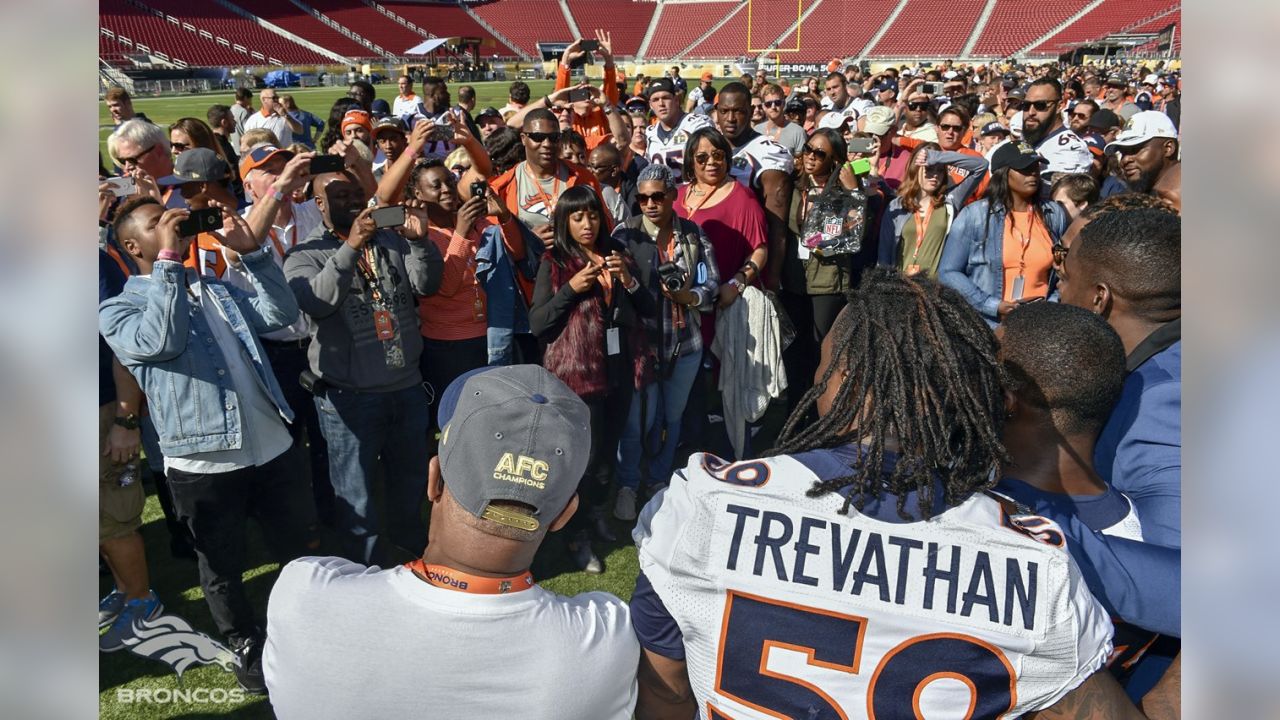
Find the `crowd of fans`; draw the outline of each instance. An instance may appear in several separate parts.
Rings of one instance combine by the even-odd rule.
[[[682,609],[699,553],[713,557],[722,527],[676,548],[677,517],[699,526],[694,483],[681,481],[684,457],[734,486],[755,487],[780,471],[753,458],[865,447],[810,493],[842,492],[845,511],[879,518],[881,495],[897,495],[897,515],[917,521],[983,499],[1006,515],[1048,518],[1047,524],[1007,526],[1069,549],[1072,570],[1040,588],[1073,609],[1079,661],[1008,708],[1059,711],[1106,674],[1156,718],[1180,636],[1180,73],[1159,68],[942,64],[871,72],[855,65],[791,83],[759,73],[738,78],[622,77],[606,32],[564,50],[553,91],[540,98],[515,81],[506,106],[477,108],[474,89],[401,77],[391,104],[362,80],[321,119],[269,88],[161,128],[134,110],[122,88],[106,94],[115,127],[100,165],[100,548],[116,587],[100,604],[101,650],[121,649],[138,623],[160,615],[139,533],[145,476],[156,486],[175,556],[196,558],[205,599],[245,689],[270,693],[280,717],[401,716],[460,687],[528,704],[528,717],[691,717],[714,696],[754,704],[708,678],[696,611]],[[438,597],[421,622],[405,599],[369,599],[415,587],[522,581],[547,530],[562,530],[572,563],[590,574],[605,570],[593,544],[616,541],[618,521],[636,529],[642,571],[631,608],[603,594],[486,606],[480,626]],[[246,520],[252,515],[281,563],[316,553],[325,526],[338,538],[342,559],[296,561],[285,569],[272,596],[269,626],[244,591]],[[589,54],[604,67],[599,85],[573,79]],[[523,399],[517,418],[479,399],[485,394]],[[510,657],[539,678],[506,677]],[[456,660],[430,646],[461,638]],[[416,558],[389,580],[371,572]],[[373,677],[398,689],[370,699]],[[471,717],[493,711],[470,696]],[[415,632],[425,646],[398,652]],[[573,682],[583,666],[598,683]]]

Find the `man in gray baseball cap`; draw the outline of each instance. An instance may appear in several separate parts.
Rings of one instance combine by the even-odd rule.
[[[263,662],[274,713],[280,718],[406,717],[430,707],[446,707],[448,717],[520,717],[527,720],[570,718],[629,720],[637,702],[639,649],[626,604],[608,593],[590,592],[567,598],[539,587],[528,570],[546,532],[561,529],[577,509],[576,490],[589,456],[590,433],[588,408],[562,381],[538,365],[481,368],[459,377],[445,390],[439,402],[440,453],[431,460],[427,494],[432,503],[428,545],[421,558],[387,570],[355,564],[340,558],[302,558],[284,567],[273,589],[268,610],[269,635]]]
[[[231,177],[228,163],[213,150],[206,148],[193,148],[180,153],[174,162],[173,174],[160,178],[156,181],[159,186],[179,186],[180,193],[193,210],[211,207],[211,201],[216,201],[232,209],[236,208],[238,203],[231,186]]]

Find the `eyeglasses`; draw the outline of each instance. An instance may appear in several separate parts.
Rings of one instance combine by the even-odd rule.
[[[1008,109],[1019,110],[1023,109],[1023,100],[1010,98],[1006,100],[1006,106]]]
[[[130,164],[138,165],[139,164],[140,159],[153,151],[156,145],[153,144],[134,156],[130,157],[117,157],[117,161],[122,168]]]
[[[1064,264],[1067,255],[1069,251],[1068,247],[1060,243],[1054,243],[1052,246],[1052,251],[1053,263],[1060,266]]]
[[[638,205],[644,205],[650,203],[663,203],[667,198],[667,192],[649,194],[637,193],[636,198]]]
[[[803,153],[812,155],[821,160],[826,159],[829,155],[828,151],[817,149],[807,144],[805,144],[802,149]]]
[[[917,111],[926,109],[932,104],[928,101],[915,101],[913,102],[907,102],[907,107],[911,110],[915,110]]]
[[[765,101],[761,104],[765,107],[773,108],[776,107],[782,107],[784,104],[784,100],[778,99],[776,100]]]
[[[715,151],[710,153],[698,153],[694,155],[695,163],[699,165],[705,165],[709,160],[713,159],[718,162],[723,162],[727,156],[721,151]]]
[[[191,145],[186,143],[176,142],[171,142],[171,147],[174,151],[179,153],[191,148]]]
[[[540,144],[549,140],[552,144],[558,144],[561,139],[561,133],[557,132],[524,132],[523,135],[535,144]]]
[[[949,124],[939,123],[937,127],[940,130],[960,133],[964,131],[965,127],[964,125],[956,124]]]
[[[1054,99],[1048,100],[1027,101],[1026,105],[1032,107],[1037,111],[1042,112],[1052,109],[1060,102],[1060,99]]]
[[[602,173],[618,167],[616,164],[610,163],[612,164],[605,164],[601,165],[597,164],[588,164],[587,166],[591,171]]]

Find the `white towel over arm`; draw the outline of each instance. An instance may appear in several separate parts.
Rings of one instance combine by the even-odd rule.
[[[725,425],[737,459],[743,459],[746,443],[746,424],[761,418],[772,400],[781,397],[788,387],[782,359],[784,347],[777,307],[765,293],[754,287],[747,286],[737,301],[727,308],[719,311],[711,350],[720,360],[719,388],[722,395]]]

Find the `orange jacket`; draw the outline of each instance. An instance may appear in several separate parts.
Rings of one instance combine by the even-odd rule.
[[[601,109],[593,106],[587,115],[581,116],[575,112],[572,116],[572,128],[585,138],[588,152],[610,137],[611,131],[607,117]],[[612,106],[616,106],[620,98],[620,93],[616,83],[616,70],[611,67],[605,67],[602,90],[606,101]],[[557,69],[555,91],[569,87],[569,68],[558,64]]]

